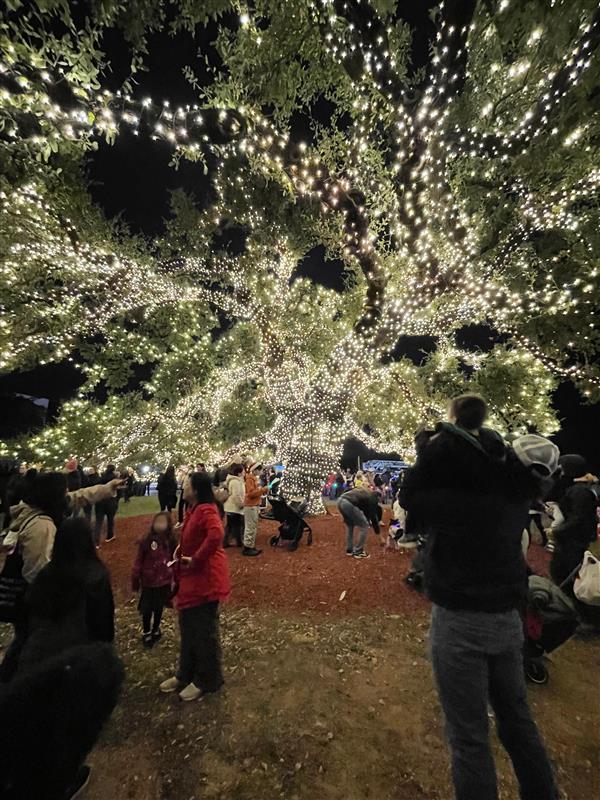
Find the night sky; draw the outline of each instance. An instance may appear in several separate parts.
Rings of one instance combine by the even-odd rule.
[[[119,215],[133,231],[151,237],[161,233],[163,219],[168,215],[170,192],[179,187],[194,195],[200,206],[210,203],[210,175],[204,176],[202,166],[182,160],[177,171],[168,165],[172,150],[167,144],[123,133],[112,147],[101,143],[98,151],[88,158],[88,171],[92,196],[109,218]],[[171,37],[163,34],[152,36],[149,43],[148,72],[139,74],[135,95],[142,97],[149,95],[157,101],[168,98],[174,104],[184,104],[194,100],[193,90],[181,73],[183,67],[191,64],[202,83],[210,79],[203,62],[198,56],[199,49],[216,64],[216,55],[210,45],[216,30],[213,26],[201,31],[195,42],[187,33]],[[7,403],[6,396],[15,392],[50,398],[49,416],[56,413],[58,402],[73,395],[82,381],[80,374],[67,363],[37,369],[31,372],[0,377],[0,413],[4,410],[0,424],[0,436],[6,437],[17,430],[19,415],[15,418],[14,401]],[[564,423],[563,429],[556,439],[563,452],[582,452],[596,470],[600,472],[600,406],[581,407],[578,392],[569,384],[561,386],[555,397],[555,404]],[[428,0],[420,3],[402,4],[402,16],[414,29],[412,60],[415,67],[425,66],[434,29],[428,12],[436,3]],[[342,264],[324,262],[322,247],[310,252],[298,272],[333,289],[342,289]],[[107,76],[107,87],[116,89],[125,75],[127,61],[122,42],[110,34],[105,41],[112,63],[112,74]],[[402,339],[394,353],[419,361],[435,344],[427,336]],[[465,346],[487,349],[493,345],[495,335],[488,328],[467,328],[459,334],[459,342]],[[305,140],[309,138],[308,122],[298,114],[291,134]],[[346,452],[348,463],[356,463],[357,448],[352,443]],[[324,104],[316,110],[322,119],[326,117],[327,110]]]

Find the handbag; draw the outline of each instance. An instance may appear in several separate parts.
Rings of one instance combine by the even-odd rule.
[[[0,575],[0,622],[14,623],[21,614],[28,585],[22,574],[23,566],[23,559],[17,545],[14,551],[7,556],[4,566]]]
[[[600,606],[600,562],[590,551],[586,551],[584,555],[582,564],[574,583],[573,590],[577,599],[586,604],[596,606]]]

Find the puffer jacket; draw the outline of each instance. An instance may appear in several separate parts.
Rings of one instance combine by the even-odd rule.
[[[192,507],[186,514],[182,529],[176,568],[176,577],[178,589],[174,599],[175,607],[179,610],[195,607],[208,602],[227,600],[230,592],[230,583],[228,561],[222,545],[224,534],[222,523],[216,505],[212,503],[203,503]],[[190,564],[184,564],[180,561],[182,556],[193,558]]]
[[[11,508],[11,522],[7,533],[2,542],[3,547],[8,548],[18,547],[23,559],[23,577],[28,583],[32,583],[34,579],[51,558],[56,532],[56,526],[52,518],[40,510],[22,502]],[[107,499],[115,495],[108,485],[98,485],[80,489],[67,494],[67,506],[66,511],[75,509]]]
[[[225,501],[224,508],[225,513],[243,514],[245,494],[243,475],[228,475],[225,483],[225,487],[229,494],[228,499]]]
[[[175,539],[162,534],[152,533],[149,537],[145,537],[139,544],[137,557],[132,572],[132,591],[137,591],[141,588],[156,588],[170,585],[172,580],[172,569],[168,565],[172,558],[175,547]]]

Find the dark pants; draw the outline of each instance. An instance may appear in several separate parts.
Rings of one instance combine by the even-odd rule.
[[[233,537],[238,547],[242,547],[243,543],[244,518],[242,514],[231,513],[227,513],[227,524],[225,534],[225,540],[224,542],[225,546],[229,546],[230,540]]]
[[[446,722],[446,731],[451,751],[453,780],[456,800],[498,800],[494,760],[489,739],[488,701],[494,712],[499,738],[511,759],[519,783],[521,800],[555,800],[559,797],[551,765],[528,706],[522,656],[523,639],[522,624],[517,611],[501,614],[488,614],[481,612],[453,611],[433,606],[430,637],[432,661],[440,699]]]
[[[179,501],[178,508],[178,522],[182,524],[185,513],[187,506],[187,504],[183,497],[183,494],[182,494]]]
[[[167,510],[170,514],[177,503],[176,498],[172,497],[167,498],[159,496],[160,512]]]
[[[531,515],[531,521],[532,525],[536,527],[539,532],[541,536],[542,541],[542,545],[545,546],[548,544],[548,538],[546,532],[542,523],[542,518],[540,514]]]
[[[179,611],[180,638],[180,663],[177,677],[184,686],[192,683],[205,692],[217,691],[223,683],[219,626],[219,603],[215,601]]]
[[[111,500],[104,503],[97,503],[95,506],[95,518],[94,539],[96,546],[100,545],[103,525],[105,517],[107,524],[107,532],[106,539],[109,540],[114,537],[114,520],[119,502],[115,500]]]
[[[13,623],[14,635],[12,640],[4,655],[4,657],[0,665],[0,683],[8,683],[14,676],[17,670],[21,653],[27,641],[29,629],[28,621],[28,615],[25,606],[22,606],[17,617]]]
[[[159,631],[162,618],[163,609],[156,609],[153,611],[146,612],[142,615],[143,625],[143,632],[147,633],[151,632],[156,633]]]

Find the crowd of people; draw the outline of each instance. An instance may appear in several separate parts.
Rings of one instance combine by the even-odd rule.
[[[432,666],[445,719],[456,800],[497,800],[496,774],[489,738],[489,706],[493,711],[501,741],[512,760],[523,800],[555,800],[559,797],[554,771],[528,706],[523,665],[523,616],[527,601],[527,567],[524,555],[530,530],[537,528],[551,555],[551,576],[567,593],[584,553],[597,536],[598,483],[580,456],[560,454],[555,444],[532,433],[508,442],[484,425],[488,410],[482,398],[469,394],[453,400],[448,421],[418,435],[416,464],[398,476],[338,473],[328,482],[327,493],[334,500],[346,527],[345,554],[361,561],[369,557],[365,542],[371,527],[382,545],[417,548],[413,570],[422,573],[422,585],[432,604],[430,643]],[[12,623],[15,634],[0,667],[0,708],[7,729],[20,731],[13,742],[0,743],[3,752],[16,752],[14,762],[0,773],[0,796],[9,798],[42,796],[58,800],[75,796],[90,776],[84,759],[116,702],[124,671],[114,650],[114,605],[108,571],[97,555],[105,523],[108,543],[114,536],[114,516],[119,496],[134,492],[134,472],[117,475],[113,466],[83,474],[71,461],[61,473],[24,470],[6,488],[11,505],[1,542],[0,621]],[[252,458],[241,456],[226,467],[208,471],[203,463],[177,471],[171,466],[157,477],[158,510],[137,548],[131,574],[132,589],[139,594],[142,646],[149,649],[160,641],[163,610],[171,604],[177,610],[180,635],[178,671],[159,685],[161,693],[177,693],[184,703],[219,690],[223,684],[218,612],[231,591],[226,547],[239,547],[243,556],[260,556],[255,540],[262,498],[278,494],[282,473],[265,469]],[[37,735],[20,721],[29,704],[52,686],[51,699],[41,705],[52,712],[52,746],[65,749],[60,759],[47,758],[42,773],[27,771],[15,745]],[[84,736],[69,738],[70,722],[61,704],[66,695],[83,699],[77,711]],[[382,504],[392,500],[392,521],[384,525]],[[97,695],[87,703],[91,686]],[[41,708],[30,719],[39,722]],[[35,791],[43,779],[44,794]]]

